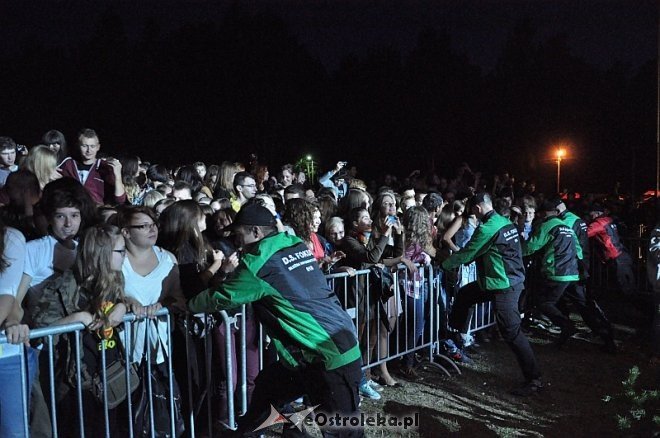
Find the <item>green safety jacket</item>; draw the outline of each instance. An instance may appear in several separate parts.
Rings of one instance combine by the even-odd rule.
[[[589,278],[590,258],[590,249],[588,233],[588,227],[586,223],[582,218],[567,210],[558,215],[574,232],[576,236],[576,244],[582,252],[582,257],[578,257],[578,265],[581,280],[585,281]]]
[[[495,291],[509,288],[524,282],[525,277],[519,233],[515,226],[507,219],[492,211],[482,217],[482,223],[475,231],[471,239],[465,247],[451,256],[442,263],[442,267],[447,270],[476,260],[477,270],[477,280],[481,290]]]
[[[328,284],[309,248],[299,238],[283,233],[275,233],[251,245],[243,256],[233,276],[219,286],[217,290],[207,290],[190,299],[187,305],[192,312],[212,312],[234,308],[251,302],[256,315],[271,337],[284,364],[294,368],[305,364],[321,362],[328,371],[358,360],[361,356],[353,322]]]
[[[546,219],[535,229],[530,238],[524,245],[524,255],[529,256],[541,250],[541,273],[545,279],[560,282],[579,281],[578,258],[582,260],[582,250],[572,229],[557,215]]]
[[[582,258],[588,262],[589,258],[589,246],[588,227],[586,223],[582,218],[567,210],[566,210],[558,216],[561,219],[572,229],[576,236],[576,243],[580,248],[582,252]]]

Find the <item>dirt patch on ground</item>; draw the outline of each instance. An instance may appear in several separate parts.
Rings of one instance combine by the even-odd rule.
[[[660,388],[660,367],[650,365],[642,336],[628,326],[615,325],[620,352],[614,356],[603,352],[597,340],[570,339],[560,351],[551,343],[555,335],[534,329],[529,336],[543,372],[544,390],[537,395],[525,398],[513,396],[508,391],[521,384],[522,377],[513,355],[503,341],[497,339],[480,343],[472,365],[459,365],[463,375],[449,377],[427,364],[421,364],[417,381],[400,379],[404,386],[385,390],[383,398],[379,401],[365,400],[362,406],[363,411],[400,415],[420,413],[420,427],[409,431],[367,428],[367,436],[440,436],[561,437],[660,436],[660,428],[651,421],[652,415],[660,415],[659,401],[644,403],[646,418],[639,421],[632,420],[632,428],[624,431],[618,428],[617,415],[632,417],[629,411],[636,407],[625,396],[622,381],[626,380],[632,367],[637,366],[641,372],[635,387],[639,394],[642,389],[655,390]],[[584,328],[582,334],[589,333]]]
[[[394,436],[411,437],[621,437],[634,436],[645,437],[660,436],[660,428],[651,421],[653,415],[660,416],[660,405],[657,401],[644,404],[646,417],[639,421],[632,420],[632,428],[624,431],[618,428],[616,415],[630,416],[630,410],[635,407],[624,395],[623,382],[632,367],[638,366],[640,373],[636,389],[660,390],[660,367],[650,364],[644,331],[637,328],[634,320],[644,319],[633,309],[625,309],[616,303],[610,303],[609,312],[617,311],[616,336],[620,350],[615,356],[602,351],[599,341],[590,339],[588,329],[579,323],[581,339],[570,339],[560,351],[552,343],[556,335],[534,328],[528,334],[543,373],[543,380],[546,386],[539,394],[525,398],[513,396],[508,392],[521,384],[522,377],[513,354],[504,342],[495,336],[488,342],[481,342],[472,365],[460,364],[461,376],[454,372],[450,378],[440,370],[426,363],[419,364],[419,378],[409,382],[395,373],[396,363],[389,366],[402,385],[398,388],[385,388],[382,399],[378,401],[365,399],[362,403],[362,411],[370,414],[383,413],[400,417],[418,415],[420,427],[409,429],[376,426],[364,428],[368,437]],[[321,436],[317,429],[308,431],[313,435]]]

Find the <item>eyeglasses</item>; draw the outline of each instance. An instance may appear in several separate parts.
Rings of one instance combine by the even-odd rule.
[[[115,250],[111,250],[114,252],[119,253],[123,258],[126,254],[127,250],[124,248],[125,249]]]
[[[256,186],[256,184],[242,184],[240,185],[244,187],[248,187],[255,188]]]
[[[148,223],[137,225],[131,225],[126,228],[134,229],[138,229],[142,231],[150,230],[158,228],[158,224],[155,222],[151,222],[153,223]]]

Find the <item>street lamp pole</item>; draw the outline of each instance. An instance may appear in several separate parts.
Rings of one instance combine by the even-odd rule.
[[[556,153],[557,159],[557,183],[556,190],[557,194],[560,194],[561,186],[560,182],[561,174],[561,163],[562,159],[565,154],[565,150],[561,148],[559,148]]]

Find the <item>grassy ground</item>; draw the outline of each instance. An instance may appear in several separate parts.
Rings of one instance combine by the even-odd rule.
[[[598,341],[590,339],[588,329],[580,325],[582,339],[571,339],[560,351],[551,343],[556,335],[543,331],[532,331],[529,336],[543,372],[546,386],[541,393],[525,399],[511,395],[507,392],[521,383],[521,375],[513,355],[506,345],[496,335],[488,342],[481,343],[472,365],[459,365],[463,374],[449,377],[433,366],[421,363],[416,381],[407,381],[396,373],[396,364],[389,365],[393,373],[402,384],[401,388],[386,388],[380,401],[363,400],[362,411],[368,414],[385,414],[399,417],[418,414],[419,424],[418,428],[366,427],[366,436],[437,437],[453,436],[468,437],[604,437],[636,436],[643,437],[660,436],[660,427],[651,421],[653,415],[660,416],[660,404],[657,400],[644,403],[645,417],[638,421],[633,419],[629,412],[636,407],[625,395],[624,381],[632,367],[637,366],[641,372],[635,386],[639,395],[642,389],[656,390],[660,388],[660,368],[649,363],[643,337],[628,325],[616,324],[616,332],[620,353],[613,355],[602,352]],[[632,425],[630,429],[623,430],[618,427],[617,415],[630,417]],[[320,436],[318,429],[311,429],[310,434]]]

